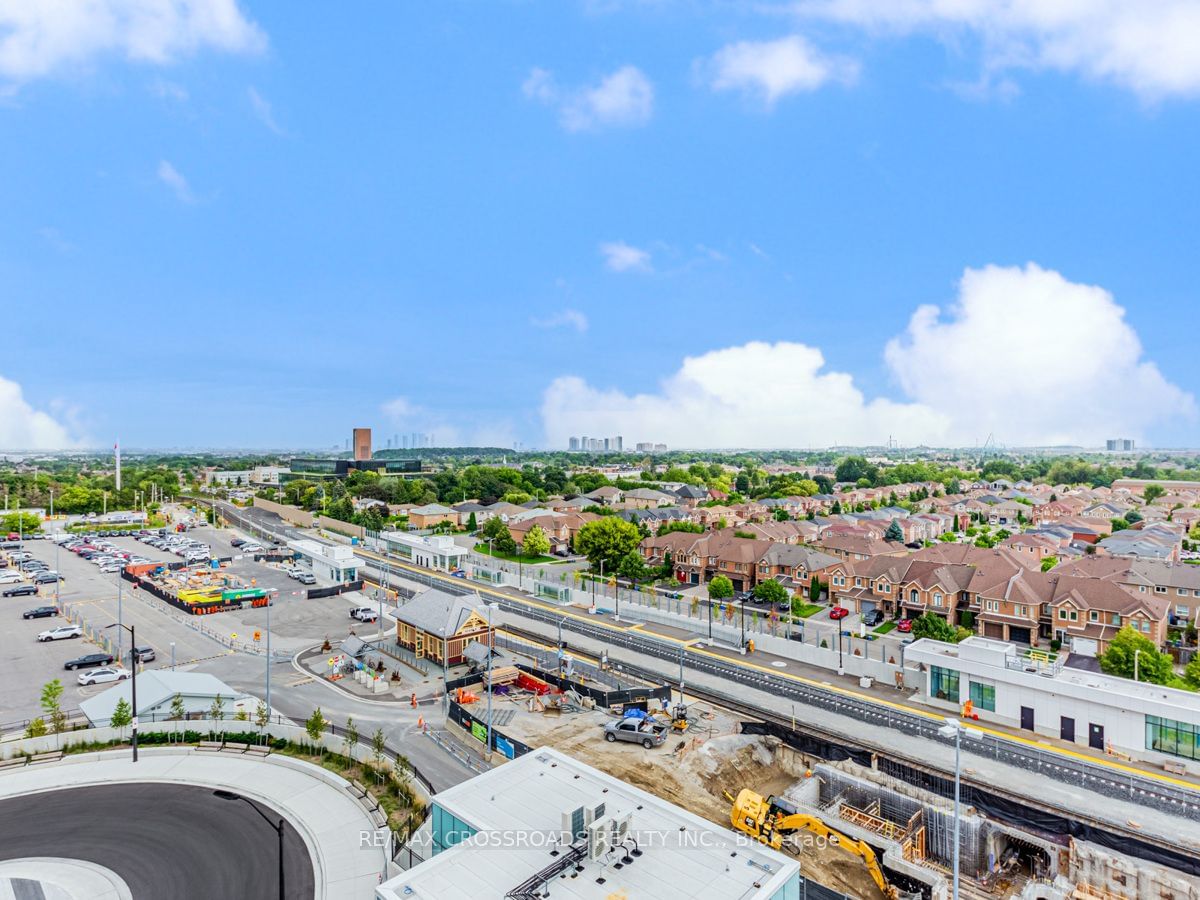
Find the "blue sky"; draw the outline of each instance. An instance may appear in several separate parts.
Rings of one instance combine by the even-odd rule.
[[[886,14],[853,0],[754,5],[663,0],[344,5],[337,16],[310,6],[260,0],[117,0],[23,17],[19,0],[0,0],[0,300],[9,340],[0,362],[0,446],[106,445],[119,435],[127,446],[330,446],[362,424],[382,435],[430,430],[443,442],[558,446],[577,433],[690,446],[816,446],[897,438],[903,443],[1089,443],[1124,434],[1154,445],[1195,445],[1196,233],[1200,10],[1191,2],[1149,0],[1132,34],[1121,4],[1062,5],[974,1],[953,18],[921,0]],[[156,9],[153,29],[136,10]]]

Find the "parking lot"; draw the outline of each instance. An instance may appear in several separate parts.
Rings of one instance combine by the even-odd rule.
[[[62,605],[94,630],[119,621],[136,629],[138,644],[153,646],[157,657],[144,668],[170,667],[173,643],[176,666],[186,668],[230,654],[230,650],[203,630],[208,629],[224,638],[237,634],[239,640],[249,640],[259,630],[264,645],[268,610],[247,608],[200,617],[189,615],[120,580],[116,573],[104,574],[90,562],[48,540],[30,540],[23,547],[63,575],[57,591]],[[209,544],[213,557],[232,558],[223,571],[240,577],[246,584],[276,591],[270,614],[273,650],[290,652],[309,647],[327,637],[336,643],[353,629],[360,635],[374,635],[377,627],[351,621],[348,610],[356,606],[377,606],[373,596],[354,593],[309,600],[306,587],[288,577],[279,564],[256,562],[229,544],[241,535],[235,530],[201,527],[188,532],[188,536]],[[76,684],[75,673],[63,671],[66,660],[99,649],[84,638],[39,644],[35,639],[39,632],[68,621],[60,617],[23,621],[20,613],[37,606],[54,605],[56,585],[46,585],[35,595],[0,599],[0,619],[7,624],[8,651],[0,656],[0,723],[37,716],[41,686],[56,677],[64,683],[63,709],[74,709],[82,698],[108,688],[104,685],[83,688]],[[158,562],[179,562],[179,557],[128,537],[108,538],[115,546]],[[121,640],[127,657],[129,640],[127,632]],[[114,643],[119,629],[111,629]]]

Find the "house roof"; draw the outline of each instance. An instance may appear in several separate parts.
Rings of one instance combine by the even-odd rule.
[[[177,693],[185,697],[198,697],[209,701],[219,695],[231,702],[240,697],[241,693],[214,676],[206,673],[152,669],[138,673],[138,716],[170,702]],[[80,701],[80,709],[92,724],[108,723],[120,699],[130,703],[132,687],[130,680],[125,680],[96,695]]]
[[[410,510],[410,514],[425,515],[440,515],[453,514],[455,510],[437,503],[431,503],[421,506],[415,507]]]
[[[450,637],[457,633],[473,612],[482,615],[483,605],[475,594],[453,595],[436,588],[431,588],[422,592],[397,609],[394,616],[396,620],[416,628],[423,632],[441,637]]]

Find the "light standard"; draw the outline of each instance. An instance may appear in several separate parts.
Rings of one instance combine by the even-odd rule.
[[[942,737],[954,739],[955,747],[955,768],[953,862],[952,900],[959,900],[959,882],[960,804],[961,754],[961,739],[962,729],[957,721],[947,717],[947,724],[939,729],[939,733]]]
[[[61,571],[59,567],[59,552],[60,546],[56,541],[55,548],[55,572],[56,576],[55,583],[55,606],[60,607],[60,593]]]
[[[138,709],[136,692],[137,660],[135,626],[126,626],[114,623],[106,628],[119,628],[118,635],[124,629],[128,629],[131,635],[130,665],[131,675],[131,701],[132,711],[131,728],[132,760],[135,764],[138,759]],[[120,660],[120,654],[118,650],[117,659]]]
[[[494,643],[493,612],[499,608],[499,603],[486,603],[488,627],[488,637],[487,696],[487,750],[489,762],[491,758],[492,746],[492,696],[493,692],[492,675],[492,660],[494,653]]]
[[[175,659],[175,649],[176,645],[174,641],[170,642],[171,662],[171,670],[174,671],[176,666]]]
[[[272,662],[271,639],[271,607],[273,604],[273,598],[269,592],[267,595],[266,618],[266,657],[265,670],[266,685],[265,700],[268,716],[271,709],[271,666]]]
[[[218,789],[213,792],[215,796],[223,800],[234,801],[244,801],[252,808],[276,831],[278,839],[278,900],[284,900],[285,895],[284,880],[285,876],[284,869],[284,821],[281,817],[277,823],[267,816],[258,805],[244,796],[222,789]]]
[[[1139,665],[1140,649],[1135,649],[1134,664],[1134,680],[1136,683],[1139,679]]]

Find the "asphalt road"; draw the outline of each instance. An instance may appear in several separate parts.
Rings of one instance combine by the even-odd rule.
[[[278,896],[278,840],[276,832],[245,802],[221,800],[208,788],[168,784],[124,784],[71,789],[0,801],[0,859],[48,856],[87,860],[110,869],[124,879],[135,900],[264,900]],[[295,828],[284,822],[285,896],[291,900],[311,900],[315,894],[313,870],[308,851]],[[264,811],[275,820],[279,818],[268,808]]]

